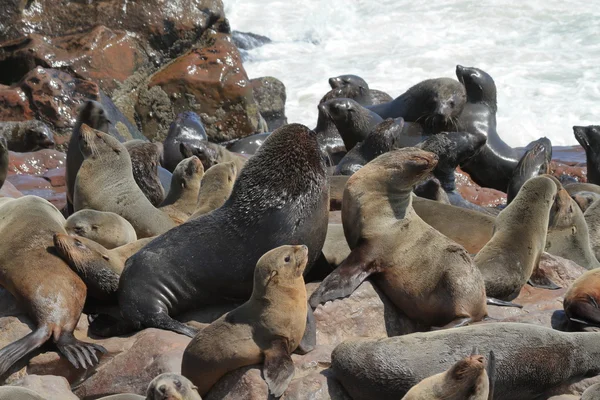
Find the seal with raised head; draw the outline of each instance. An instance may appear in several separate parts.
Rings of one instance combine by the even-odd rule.
[[[532,324],[499,322],[444,330],[379,339],[357,339],[346,341],[336,347],[331,356],[331,366],[336,377],[354,400],[397,400],[407,393],[411,387],[427,377],[448,369],[476,346],[484,355],[493,350],[496,360],[495,369],[494,400],[546,399],[558,389],[566,388],[565,383],[574,383],[600,373],[600,333],[567,333]]]
[[[423,380],[409,390],[402,400],[493,400],[493,382],[495,378],[495,354],[490,350],[486,366],[484,356],[477,354],[478,350],[475,348],[470,356],[456,362],[451,368],[444,372],[434,375]]]
[[[457,65],[456,70],[457,77],[466,90],[467,101],[458,119],[458,129],[467,132],[484,134],[487,138],[486,144],[480,152],[465,163],[461,165],[462,169],[470,175],[474,182],[483,187],[488,187],[505,192],[520,158],[518,152],[503,141],[498,134],[496,128],[497,99],[496,86],[491,76],[481,69]]]
[[[588,182],[593,184],[600,185],[600,125],[591,125],[589,126],[573,126],[574,136],[583,148],[586,154],[587,178]]]
[[[528,180],[536,176],[550,173],[550,164],[552,157],[552,148],[551,141],[544,137],[531,143],[528,149],[519,161],[514,170],[507,189],[507,204],[511,203],[524,183]]]
[[[56,233],[66,233],[63,227],[65,222],[64,217],[50,202],[35,196],[26,196],[3,203],[0,207],[0,235],[3,239],[0,248],[0,285],[9,291],[32,319],[36,327],[30,334],[12,343],[0,350],[0,377],[4,375],[16,362],[52,338],[58,349],[76,368],[85,368],[93,366],[98,362],[96,351],[107,352],[102,346],[80,341],[74,337],[73,333],[81,315],[86,297],[86,285],[68,266],[65,262],[52,251],[52,236]]]
[[[50,128],[43,122],[36,120],[29,120],[27,121],[12,121],[0,122],[0,137],[4,137],[7,142],[7,146],[11,151],[20,152],[29,152],[42,149],[55,148],[54,136]]]
[[[93,100],[87,100],[81,107],[69,141],[66,158],[66,173],[65,177],[67,189],[67,199],[69,203],[73,204],[74,200],[74,188],[77,175],[80,167],[83,162],[84,158],[80,150],[80,146],[81,128],[83,124],[96,130],[107,133],[109,129],[109,121],[103,106],[100,103]]]
[[[185,143],[181,144],[181,152],[185,158],[196,156],[199,158],[203,165],[205,171],[217,164],[227,162],[234,162],[239,172],[243,168],[248,158],[244,155],[232,152],[228,150],[224,146],[206,141],[191,146]]]
[[[450,78],[439,78],[425,80],[411,87],[404,93],[390,102],[367,107],[372,111],[384,118],[393,118],[402,117],[405,121],[419,123],[426,134],[434,134],[447,131],[456,131],[458,118],[463,110],[466,102],[466,95],[464,86],[459,82]]]
[[[202,180],[204,173],[204,169],[202,164],[196,156],[192,156],[181,161],[175,169],[172,176],[171,189],[164,201],[160,206],[159,209],[167,214],[175,223],[180,224],[188,220],[196,210]]]
[[[163,373],[152,380],[148,387],[146,397],[147,400],[202,400],[197,388],[189,379],[182,375],[174,373]]]
[[[352,252],[340,266],[326,277],[310,298],[310,305],[314,307],[327,301],[348,296],[369,276],[373,277],[374,282],[399,309],[411,319],[429,327],[440,327],[452,324],[480,321],[487,315],[486,296],[483,279],[480,272],[472,262],[466,250],[424,222],[411,207],[412,188],[432,171],[438,161],[435,154],[414,148],[405,148],[383,154],[362,168],[348,179],[343,197],[342,218],[345,236]]]
[[[86,157],[78,172],[74,189],[74,207],[76,211],[89,208],[101,211],[114,212],[129,221],[135,229],[138,238],[152,237],[161,234],[176,226],[169,216],[153,206],[135,182],[133,175],[130,156],[124,146],[116,139],[105,133],[92,129],[86,125],[82,125],[80,143],[81,153]]]
[[[172,172],[185,157],[181,153],[181,144],[184,143],[193,148],[200,143],[208,140],[207,134],[203,124],[199,116],[195,112],[189,111],[178,114],[175,120],[171,124],[167,136],[164,141],[164,161],[163,165],[168,171]]]
[[[289,124],[277,129],[265,142],[256,155],[249,159],[235,183],[231,195],[222,207],[179,226],[160,236],[128,260],[119,285],[119,304],[124,320],[120,325],[103,329],[103,334],[112,334],[126,328],[156,327],[194,336],[197,331],[173,319],[177,314],[209,304],[228,303],[247,300],[252,292],[253,272],[259,258],[270,249],[286,244],[305,244],[310,251],[306,274],[320,255],[327,231],[328,215],[328,181],[323,157],[314,132],[300,124]]]
[[[473,260],[483,275],[487,295],[503,300],[511,300],[517,297],[522,287],[527,283],[540,287],[557,288],[550,282],[545,283],[532,281],[532,275],[538,266],[541,255],[544,251],[549,222],[549,215],[557,194],[557,187],[553,180],[544,176],[538,176],[529,180],[524,184],[512,203],[502,210],[495,220],[494,225],[494,233],[491,239],[477,254]]]
[[[65,229],[69,234],[76,235],[90,239],[100,244],[108,249],[112,249],[136,241],[137,237],[135,230],[131,224],[125,219],[117,214],[110,212],[106,212],[89,209],[83,209],[73,214],[66,220]]]
[[[208,213],[222,206],[227,200],[231,194],[235,182],[237,177],[237,168],[234,162],[228,162],[215,165],[208,170],[204,175],[201,182],[201,186],[197,198],[197,208],[190,218],[192,219]]]
[[[231,371],[241,367],[263,362],[263,376],[268,385],[270,393],[279,398],[286,389],[294,374],[294,364],[290,355],[299,345],[306,327],[307,304],[306,291],[303,275],[308,259],[308,248],[302,245],[278,247],[268,252],[259,259],[254,274],[254,284],[251,297],[246,303],[218,319],[195,336],[184,351],[181,370],[183,375],[187,377],[198,386],[201,395],[205,395],[222,376]]]
[[[131,160],[134,179],[138,186],[151,203],[157,208],[165,198],[165,193],[158,174],[158,167],[162,158],[163,146],[161,143],[150,143],[139,140],[135,140],[122,143],[129,153]]]
[[[328,166],[336,166],[346,153],[346,148],[343,140],[335,124],[328,114],[328,106],[321,102],[318,106],[318,113],[317,124],[314,130],[316,132],[318,141],[322,151],[329,156],[328,159]]]
[[[375,89],[371,89],[365,80],[357,75],[347,74],[330,78],[328,82],[332,90],[323,97],[322,101],[326,101],[335,98],[350,98],[358,102],[364,106],[382,104],[393,100],[393,98],[386,93]]]

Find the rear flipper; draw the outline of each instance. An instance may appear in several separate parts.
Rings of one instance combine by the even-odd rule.
[[[501,300],[491,297],[487,297],[487,303],[488,305],[492,305],[508,307],[512,307],[523,308],[523,306],[518,304],[506,301]]]
[[[170,317],[166,311],[161,311],[150,315],[148,314],[142,314],[143,320],[140,321],[141,325],[146,328],[155,328],[168,330],[191,337],[192,338],[200,331]]]
[[[49,338],[51,333],[47,326],[41,326],[24,337],[8,345],[1,350],[0,351],[0,377],[10,369],[10,367],[26,355],[44,344]]]
[[[263,376],[269,388],[270,393],[277,398],[283,395],[294,375],[295,369],[294,364],[290,356],[288,348],[288,339],[284,338],[280,338],[273,341],[270,348],[264,351],[265,358],[263,368]]]
[[[56,345],[60,352],[77,368],[82,368],[87,369],[88,367],[92,367],[99,362],[96,352],[106,353],[107,351],[104,347],[96,344],[88,343],[77,340],[73,335],[72,332],[63,332],[56,343]]]

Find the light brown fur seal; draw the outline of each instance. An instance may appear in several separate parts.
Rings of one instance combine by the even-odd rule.
[[[600,327],[600,269],[594,269],[585,273],[575,280],[567,292],[564,297],[563,305],[566,315],[572,323],[570,325],[574,330]]]
[[[231,162],[218,164],[213,166],[207,171],[202,179],[197,204],[196,210],[190,219],[196,218],[200,216],[208,213],[222,206],[229,197],[233,188],[233,186],[236,180],[238,171],[235,163]]]
[[[81,130],[80,147],[85,159],[80,168],[75,182],[74,195],[74,207],[76,211],[89,208],[101,211],[107,211],[116,213],[130,222],[136,231],[137,237],[142,238],[159,235],[174,227],[175,223],[166,214],[154,207],[139,188],[133,177],[130,157],[124,146],[116,139],[105,133],[93,129],[83,124]]]
[[[175,373],[165,373],[156,377],[148,386],[146,400],[202,400],[197,388],[190,380],[183,376]]]
[[[518,296],[521,289],[530,279],[538,264],[545,247],[549,221],[550,209],[554,203],[557,192],[557,188],[554,182],[549,177],[539,176],[526,181],[515,198],[496,218],[494,226],[494,235],[475,257],[474,261],[484,277],[487,295],[503,300],[511,300]]]
[[[79,341],[72,334],[79,320],[86,297],[86,287],[83,281],[69,268],[65,262],[52,251],[52,236],[56,233],[66,233],[64,229],[65,218],[52,204],[41,198],[34,196],[27,196],[5,202],[0,207],[0,235],[3,239],[0,248],[0,285],[7,289],[24,308],[37,326],[34,331],[0,350],[0,377],[6,373],[12,365],[32,351],[38,348],[51,338],[64,356],[77,368],[86,368],[95,365],[98,361],[96,351],[107,352],[102,346]]]
[[[159,209],[167,214],[175,223],[180,224],[188,220],[196,209],[204,171],[203,165],[196,156],[192,156],[181,161],[174,170],[169,193],[162,204],[160,205]]]
[[[305,245],[296,246],[282,246],[268,252],[259,259],[254,274],[254,286],[250,300],[231,312],[223,316],[196,335],[185,349],[182,362],[182,373],[198,386],[200,394],[204,395],[224,374],[241,367],[264,362],[263,375],[271,394],[279,398],[286,389],[294,374],[294,365],[290,355],[298,346],[305,330],[307,310],[306,292],[303,275],[308,259],[308,250]]]
[[[430,327],[440,327],[459,321],[463,323],[482,320],[487,314],[486,297],[482,276],[463,247],[455,243],[425,223],[412,209],[412,187],[428,175],[438,163],[436,154],[413,148],[406,148],[383,154],[360,169],[349,179],[345,189],[342,208],[342,221],[347,242],[352,251],[346,260],[324,280],[309,300],[312,307],[330,300],[350,295],[364,279],[372,275],[374,281],[398,308],[411,319]]]
[[[68,233],[87,238],[100,244],[108,249],[112,249],[136,241],[137,237],[136,233],[132,225],[122,217],[117,214],[110,212],[106,212],[89,209],[84,209],[70,215],[65,224],[65,228]]]

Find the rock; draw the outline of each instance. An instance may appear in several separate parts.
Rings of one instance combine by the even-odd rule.
[[[0,190],[0,197],[4,197],[17,198],[24,196],[23,195],[13,184],[8,181],[5,181],[1,189]]]
[[[10,151],[9,154],[9,167],[8,171],[9,175],[14,174],[43,175],[53,169],[66,166],[66,154],[52,149],[45,149],[29,153],[18,153]]]
[[[204,34],[199,45],[176,59],[151,76],[147,86],[149,91],[155,90],[154,96],[163,98],[159,103],[164,103],[164,94],[168,96],[172,105],[172,114],[176,115],[182,112],[192,110],[198,113],[203,120],[209,138],[216,142],[225,141],[246,136],[259,131],[260,114],[247,75],[241,62],[240,55],[229,35],[210,30]],[[170,121],[152,121],[154,116],[146,101],[139,99],[136,109],[141,119],[144,132],[153,140],[164,141]],[[157,92],[155,88],[160,88],[164,93]]]
[[[306,399],[317,400],[351,400],[351,398],[346,392],[341,385],[335,378],[332,370],[327,369],[321,372],[314,372],[302,378],[293,380],[284,394],[281,398],[288,400],[302,400]]]
[[[49,170],[42,176],[49,181],[52,187],[62,187],[66,186],[65,176],[66,172],[66,167],[61,167]]]
[[[50,128],[41,121],[33,120],[27,120],[23,121],[4,121],[0,122],[0,135],[6,139],[9,150],[20,152],[29,152],[47,148],[54,148],[55,144],[53,139],[54,135]]]
[[[161,51],[172,57],[180,54],[196,42],[203,32],[223,17],[223,0],[198,0],[184,1],[156,0],[134,1],[124,0],[82,1],[70,1],[58,3],[54,0],[43,0],[21,1],[12,0],[3,4],[3,11],[0,15],[0,38],[13,39],[29,34],[35,33],[52,37],[63,36],[69,33],[85,31],[94,26],[102,25],[110,29],[121,30],[138,34],[142,40],[147,41],[153,48]]]
[[[78,400],[78,397],[72,393],[68,382],[64,377],[54,376],[48,376],[28,375],[10,385],[12,386],[20,386],[32,390],[40,395],[47,400]]]
[[[249,399],[269,399],[269,394],[268,387],[261,374],[260,366],[248,366],[236,370],[229,373],[219,380],[212,388],[203,399],[208,400],[226,400]]]
[[[22,174],[17,175],[12,175],[8,176],[7,180],[13,184],[21,193],[26,194],[34,194],[35,191],[40,190],[51,190],[52,186],[49,181],[41,177]]]
[[[539,269],[556,284],[563,287],[570,287],[573,282],[580,277],[583,273],[587,272],[587,269],[570,260],[544,252],[543,251],[539,264]]]
[[[272,42],[272,40],[268,37],[249,32],[242,32],[234,30],[231,33],[232,39],[237,48],[241,50],[250,50],[264,45]]]
[[[283,125],[287,124],[287,118],[285,114],[286,90],[284,84],[279,80],[273,77],[263,77],[250,80],[253,90],[253,94],[255,99],[258,104],[259,110],[268,125],[268,131],[271,132]]]
[[[550,165],[550,173],[556,177],[560,179],[563,174],[574,179],[578,182],[587,182],[587,169],[584,165],[572,163],[564,163],[559,161],[553,160]]]
[[[456,179],[456,185],[459,193],[468,201],[474,204],[484,207],[495,207],[499,205],[506,205],[506,194],[497,190],[489,188],[484,188],[479,186],[471,180],[470,176],[465,172],[457,168],[455,173]]]
[[[0,85],[0,121],[21,121],[34,119],[35,117],[34,113],[31,108],[28,97],[22,89],[18,87],[11,87]]]

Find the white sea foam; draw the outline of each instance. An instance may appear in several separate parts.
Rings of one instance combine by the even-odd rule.
[[[384,90],[394,97],[422,79],[446,76],[454,77],[455,64],[482,68],[494,77],[499,91],[498,131],[507,143],[513,146],[522,146],[541,136],[549,137],[555,145],[576,144],[572,131],[572,125],[600,124],[600,7],[598,1],[533,0],[472,0],[420,2],[400,0],[225,0],[226,13],[233,29],[265,35],[275,42],[250,51],[250,58],[244,65],[250,77],[272,75],[283,81],[287,89],[286,114],[291,122],[298,122],[315,127],[318,101],[329,89],[327,78],[341,74],[352,73],[362,76],[372,88]]]

